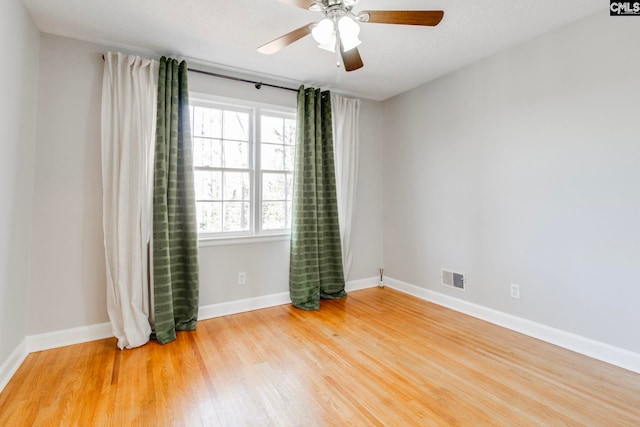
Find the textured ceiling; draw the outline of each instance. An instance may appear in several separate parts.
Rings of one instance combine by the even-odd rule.
[[[272,55],[264,55],[256,51],[257,47],[298,27],[321,19],[323,14],[294,7],[275,0],[23,0],[38,28],[43,32],[125,48],[132,48],[196,60],[210,65],[286,81],[317,85],[344,93],[376,100],[382,100],[403,92],[508,47],[595,13],[607,14],[607,3],[600,0],[361,0],[353,10],[445,10],[444,19],[437,27],[424,27],[378,24],[361,24],[361,44],[359,48],[365,67],[349,73],[336,66],[336,55],[319,49],[309,36]]]

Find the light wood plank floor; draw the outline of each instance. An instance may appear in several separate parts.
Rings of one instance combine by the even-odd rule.
[[[199,322],[197,332],[179,334],[178,340],[165,346],[152,342],[136,350],[118,351],[113,338],[31,354],[0,396],[0,426],[54,425],[75,426],[176,425],[283,426],[362,425],[410,426],[414,425],[513,426],[541,425],[640,426],[640,375],[629,372],[389,289],[374,288],[352,293],[343,301],[323,301],[320,312],[303,312],[287,305]]]

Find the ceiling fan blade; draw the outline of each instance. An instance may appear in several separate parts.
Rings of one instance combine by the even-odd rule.
[[[300,7],[300,8],[309,9],[313,4],[314,6],[315,2],[311,0],[278,0],[281,2],[289,4],[293,6]]]
[[[341,50],[341,54],[344,67],[346,71],[353,71],[363,67],[363,63],[357,48],[354,48],[350,50],[345,52],[340,45]]]
[[[260,52],[264,54],[272,54],[308,35],[311,33],[311,27],[312,23],[306,25],[292,31],[265,44],[256,49]]]
[[[358,14],[358,15],[363,17],[362,22],[409,25],[434,26],[438,25],[442,19],[445,12],[440,10],[434,11],[387,11],[379,10],[377,11],[364,11]],[[368,15],[368,19],[366,19],[365,15]]]

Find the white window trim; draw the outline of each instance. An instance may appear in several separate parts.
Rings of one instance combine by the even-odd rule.
[[[249,244],[266,243],[284,241],[290,241],[290,233],[283,233],[281,234],[270,234],[238,236],[212,237],[205,237],[203,236],[198,238],[198,247],[210,247],[225,246]]]
[[[290,240],[290,229],[262,230],[261,223],[261,215],[262,189],[258,182],[258,175],[261,171],[260,157],[256,154],[260,143],[260,129],[255,119],[259,115],[270,113],[296,119],[296,108],[263,103],[196,92],[189,92],[189,105],[208,107],[211,103],[227,107],[232,110],[245,109],[252,110],[253,119],[251,124],[252,140],[250,151],[252,166],[250,174],[253,211],[251,217],[250,231],[244,232],[198,233],[198,247],[209,247],[244,244],[263,243]]]

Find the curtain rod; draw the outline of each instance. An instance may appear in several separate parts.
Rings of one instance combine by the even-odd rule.
[[[290,91],[297,92],[300,90],[287,87],[260,82],[226,75],[211,72],[190,68],[188,68],[188,72],[189,71],[206,75],[221,78],[242,82],[254,84],[255,89],[261,89],[262,85],[263,86]]]
[[[222,78],[230,80],[242,82],[249,83],[253,84],[255,88],[259,90],[264,86],[279,89],[295,92],[297,92],[300,90],[287,87],[260,82],[226,75],[217,73],[190,68],[187,68],[187,70],[193,72],[215,77]],[[105,58],[104,53],[102,57],[103,61]]]

